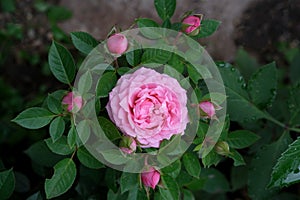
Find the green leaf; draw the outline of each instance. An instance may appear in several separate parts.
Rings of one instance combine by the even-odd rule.
[[[49,51],[49,55],[48,58],[50,69],[54,76],[61,82],[70,85],[74,78],[75,77],[76,69],[73,58],[69,51],[66,48],[59,44],[53,41]]]
[[[201,179],[203,179],[205,180],[203,188],[204,191],[211,193],[216,193],[225,192],[230,190],[228,181],[224,175],[220,172],[217,170],[213,168],[208,168],[210,169],[203,169],[201,173]]]
[[[232,149],[233,148],[238,149],[242,149],[250,146],[257,141],[260,137],[252,132],[247,130],[239,130],[231,132],[228,134],[228,138],[226,141]]]
[[[89,34],[85,32],[72,32],[71,34],[71,38],[74,45],[78,50],[84,54],[88,55],[98,44],[98,41]]]
[[[96,96],[101,98],[102,97],[107,97],[109,93],[113,88],[115,85],[117,81],[116,73],[114,72],[108,72],[104,74],[103,74],[101,78],[99,79],[96,90]]]
[[[43,198],[41,194],[41,192],[37,192],[35,193],[26,199],[27,200],[43,200]]]
[[[49,132],[53,142],[55,142],[63,135],[65,128],[65,123],[63,117],[56,117],[51,123],[49,127]]]
[[[213,165],[217,166],[217,164],[221,161],[222,157],[223,156],[221,156],[214,151],[216,150],[211,150],[203,159],[202,157],[202,162],[204,166],[205,167],[209,167]]]
[[[50,122],[55,116],[54,114],[43,108],[35,107],[24,110],[23,112],[22,112],[14,119],[12,121],[23,127],[30,129],[36,129],[41,128],[45,126],[50,123]]]
[[[110,121],[104,117],[99,117],[98,120],[101,127],[104,132],[108,138],[109,139],[112,141],[116,140],[121,138],[121,134],[120,133],[114,124]]]
[[[183,200],[195,200],[195,198],[192,192],[186,189],[183,189]]]
[[[130,191],[135,189],[138,188],[139,182],[139,174],[135,173],[131,173],[123,172],[121,176],[120,181],[121,192],[122,194],[126,192],[126,191]]]
[[[49,149],[54,153],[61,155],[68,155],[72,153],[75,149],[73,145],[73,148],[70,147],[67,142],[67,138],[66,136],[62,136],[55,142],[53,142],[53,140],[51,138],[45,139],[45,141]]]
[[[80,146],[86,143],[88,140],[91,134],[91,121],[87,119],[80,121],[76,127],[77,135],[75,131],[73,134],[76,134],[76,142],[78,146]]]
[[[63,97],[66,93],[66,92],[62,90],[59,90],[53,93],[49,94],[48,93],[47,101],[47,105],[50,111],[56,114],[58,114],[62,113],[63,109],[62,104],[61,102]]]
[[[11,169],[9,170],[8,170],[0,172],[0,195],[1,199],[8,199],[12,194],[14,190],[15,186],[15,177],[12,169]]]
[[[247,90],[248,90],[253,103],[259,107],[260,109],[264,109],[271,106],[275,98],[276,94],[278,78],[275,62],[269,64],[264,66],[255,72],[251,77],[248,83],[248,85]]]
[[[271,180],[268,186],[269,187],[279,187],[288,186],[292,184],[296,183],[300,181],[300,159],[299,155],[300,151],[300,137],[298,137],[293,143],[289,145],[288,149],[284,152],[278,160],[274,168],[271,176]]]
[[[168,65],[165,65],[164,67],[164,71],[163,73],[168,75],[174,78],[179,82],[181,81],[182,76],[177,70],[172,67]]]
[[[229,154],[228,157],[232,158],[234,161],[234,166],[238,166],[245,165],[245,162],[242,156],[239,152],[234,149],[231,149]]]
[[[248,189],[249,195],[251,199],[267,199],[277,191],[271,189],[267,190],[266,188],[268,183],[269,183],[273,167],[283,151],[288,147],[288,144],[292,141],[288,133],[283,133],[283,135],[275,142],[269,145],[264,146],[256,155],[251,162],[249,167],[248,180]]]
[[[299,49],[293,58],[290,66],[290,74],[289,72],[290,80],[294,83],[296,83],[300,81],[300,66],[299,68],[300,64],[300,52]]]
[[[150,19],[146,18],[140,18],[136,20],[138,27],[141,28],[140,31],[146,38],[153,39],[157,39],[162,37],[162,33],[155,29],[154,29],[150,27],[158,27],[160,26],[154,21]],[[147,28],[145,27],[149,27],[151,28]]]
[[[146,49],[142,56],[142,62],[143,64],[148,63],[155,63],[164,64],[168,62],[168,61],[171,57],[172,53],[168,51],[160,49]]]
[[[78,91],[81,95],[82,97],[83,95],[88,93],[92,86],[93,81],[92,78],[91,72],[89,70],[85,72],[85,73],[80,76],[78,83]]]
[[[161,19],[164,21],[171,18],[173,16],[176,6],[176,0],[155,0],[154,3],[156,10]]]
[[[171,177],[167,175],[163,175],[162,177],[161,175],[161,179],[163,187],[159,187],[159,191],[163,199],[168,200],[172,199],[173,200],[179,200],[179,194],[180,196],[179,188],[176,181]]]
[[[46,144],[42,139],[41,141],[39,141],[30,146],[25,152],[31,159],[34,162],[42,166],[51,167],[52,167],[60,160],[65,157],[52,153]]]
[[[238,68],[243,76],[246,80],[249,80],[250,76],[259,68],[259,64],[257,63],[256,59],[246,52],[244,49],[240,48],[237,52],[235,60],[235,62]]]
[[[48,199],[53,198],[59,196],[63,194],[70,189],[76,177],[76,166],[72,159],[68,158],[62,160],[55,165],[54,168],[54,175],[50,178],[52,179],[46,179],[45,184],[45,188],[46,196]]]
[[[161,169],[161,172],[164,174],[166,174],[174,178],[176,178],[179,174],[181,170],[181,164],[180,160],[176,160],[176,161],[165,167]]]
[[[137,50],[130,51],[126,53],[126,59],[128,63],[132,66],[136,66],[141,62],[142,50],[140,49],[135,49]]]
[[[77,152],[77,156],[80,162],[85,166],[92,169],[99,169],[105,166],[100,162],[92,155],[89,153],[85,147],[80,147]]]
[[[185,167],[185,168],[190,175],[196,178],[199,178],[201,170],[201,168],[199,160],[196,154],[192,153],[187,153],[183,156],[182,160]]]
[[[130,190],[128,195],[127,200],[142,200],[147,199],[147,195],[145,190],[142,188],[136,187]]]
[[[77,133],[76,129],[74,125],[72,125],[68,132],[67,138],[67,142],[70,147],[73,148],[75,145],[76,143],[79,148],[81,141],[80,143],[80,139]]]
[[[199,34],[194,37],[198,38],[202,38],[207,37],[213,34],[218,28],[221,23],[221,22],[216,20],[210,19],[205,19],[207,20],[202,20],[200,28],[200,30]]]
[[[227,98],[227,110],[229,113],[231,121],[245,122],[254,121],[258,119],[266,117],[265,113],[259,109],[252,103],[250,101],[249,96],[246,90],[246,84],[243,78],[237,69],[227,63],[219,62],[217,65],[222,76],[223,81],[225,86]],[[221,84],[223,83],[218,83]]]
[[[300,126],[300,81],[298,84],[290,89],[290,93],[288,103],[288,107],[291,114],[290,121],[290,126]]]

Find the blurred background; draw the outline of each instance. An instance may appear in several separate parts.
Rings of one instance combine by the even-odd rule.
[[[34,142],[45,137],[47,130],[45,129],[43,134],[21,128],[10,122],[18,113],[26,108],[41,103],[47,93],[64,87],[55,80],[49,71],[47,53],[53,39],[63,44],[70,49],[77,62],[81,56],[70,43],[69,33],[73,31],[85,31],[90,33],[99,40],[104,40],[113,26],[117,26],[125,30],[131,26],[136,18],[141,17],[153,18],[160,22],[154,8],[153,1],[147,0],[65,0],[0,0],[0,119],[0,170],[7,169],[13,167],[16,175],[16,196],[31,193],[44,178],[35,174],[29,158],[24,152]],[[204,18],[212,18],[222,22],[220,28],[212,37],[199,40],[206,48],[214,60],[222,60],[233,63],[241,68],[267,63],[275,60],[279,69],[286,72],[292,63],[298,65],[298,74],[300,66],[299,56],[300,22],[300,0],[294,0],[178,0],[176,11],[172,21],[179,21],[184,12],[192,10],[196,13],[204,14]],[[294,61],[297,55],[299,60]]]

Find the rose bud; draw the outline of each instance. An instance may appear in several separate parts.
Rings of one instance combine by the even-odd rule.
[[[190,15],[192,16],[187,16],[187,17],[183,19],[182,24],[182,28],[183,32],[184,32],[189,35],[194,36],[198,34],[200,30],[201,21],[202,19],[202,15]]]
[[[121,141],[120,144],[120,149],[125,153],[130,154],[134,152],[135,150],[136,152],[136,146],[137,146],[136,142],[132,137],[124,136]]]
[[[155,188],[158,183],[160,179],[160,172],[156,170],[155,169],[154,167],[150,167],[148,171],[141,174],[141,178],[143,185],[147,187],[151,187],[152,189],[156,189]]]
[[[117,33],[109,37],[107,41],[107,46],[110,53],[120,55],[124,53],[127,50],[128,46],[128,41],[124,34]]]
[[[215,148],[215,150],[219,155],[228,156],[230,153],[229,147],[228,143],[224,141],[221,141],[217,143],[214,148]]]
[[[83,100],[81,96],[75,96],[73,92],[69,92],[66,96],[63,97],[62,103],[63,105],[67,105],[67,111],[72,112],[77,112],[81,109],[83,102]]]
[[[204,102],[200,102],[199,105],[200,111],[200,115],[206,118],[208,118],[212,119],[215,115],[215,106],[212,102],[208,101],[202,101]]]

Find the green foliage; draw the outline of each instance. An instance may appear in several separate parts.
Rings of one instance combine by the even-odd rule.
[[[236,130],[238,131],[234,131],[228,134],[228,139],[226,140],[228,143],[230,147],[237,149],[242,149],[248,147],[258,140],[260,138],[259,136],[255,134],[250,131],[246,130]]]
[[[57,163],[54,167],[54,173],[51,179],[46,179],[45,184],[45,188],[46,196],[48,199],[53,198],[65,193],[72,185],[73,184],[76,177],[76,166],[72,159],[66,158]]]
[[[15,186],[15,178],[14,173],[12,169],[8,170],[0,172],[0,195],[2,199],[8,199],[10,197],[14,190]]]
[[[98,41],[90,35],[88,33],[82,32],[72,32],[71,35],[72,41],[74,45],[78,50],[84,54],[88,55],[98,44]]]
[[[116,73],[114,72],[108,72],[104,74],[103,74],[101,78],[99,80],[97,85],[96,94],[99,97],[107,97],[109,93],[115,85],[117,81]]]
[[[270,190],[266,189],[267,186],[270,180],[271,172],[272,174],[272,169],[280,155],[287,147],[291,140],[291,139],[288,133],[284,133],[277,141],[269,145],[267,145],[261,148],[253,159],[250,164],[250,168],[248,176],[248,184],[249,196],[254,199],[265,199],[270,197],[275,194],[275,190]]]
[[[154,3],[156,10],[161,19],[164,21],[171,18],[174,13],[176,6],[176,0],[155,0]]]
[[[12,121],[25,128],[34,129],[38,129],[43,127],[50,123],[50,122],[55,116],[54,114],[43,108],[35,107],[27,109],[26,110],[22,112],[14,119]]]
[[[180,193],[179,188],[176,182],[172,177],[167,175],[163,175],[162,177],[161,175],[161,180],[163,185],[164,186],[159,188],[159,191],[161,195],[162,199],[166,200],[170,199],[179,200],[180,196]]]
[[[73,148],[70,147],[67,142],[67,138],[64,136],[62,137],[59,138],[59,139],[54,142],[53,142],[52,138],[49,138],[45,140],[46,143],[49,149],[54,153],[61,155],[68,155],[72,153],[75,149],[73,145]]]
[[[221,23],[221,22],[216,20],[210,19],[204,19],[206,20],[202,20],[201,25],[200,31],[198,35],[195,36],[195,38],[202,38],[210,36],[216,31]]]
[[[269,187],[279,187],[288,186],[292,184],[300,181],[299,169],[300,165],[299,152],[300,154],[300,138],[298,137],[293,143],[289,145],[285,152],[284,151],[275,166],[272,173],[270,182]]]
[[[92,155],[90,153],[86,148],[82,147],[80,147],[77,152],[77,156],[80,162],[85,166],[92,169],[99,169],[103,167],[103,164],[100,162]]]
[[[53,42],[50,48],[49,52],[49,56],[48,58],[50,69],[54,76],[61,82],[70,85],[74,78],[75,77],[76,69],[73,58],[69,51],[66,48],[59,44],[55,42]]]
[[[65,123],[63,117],[56,117],[50,124],[49,128],[49,132],[53,142],[55,142],[59,139],[60,139],[64,132],[65,128]]]
[[[278,78],[277,77],[277,70],[274,62],[272,63],[262,67],[253,74],[249,80],[247,89],[249,92],[252,102],[256,105],[261,109],[263,109],[271,105],[272,105],[276,95]]]
[[[201,170],[201,168],[199,160],[195,153],[185,153],[183,157],[183,163],[185,167],[185,168],[190,175],[196,178],[199,178]]]

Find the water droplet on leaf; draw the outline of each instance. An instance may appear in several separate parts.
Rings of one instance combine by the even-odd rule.
[[[245,83],[242,84],[242,89],[246,89],[247,88],[247,84]]]
[[[233,72],[235,72],[237,70],[233,67],[232,66],[230,70]]]

